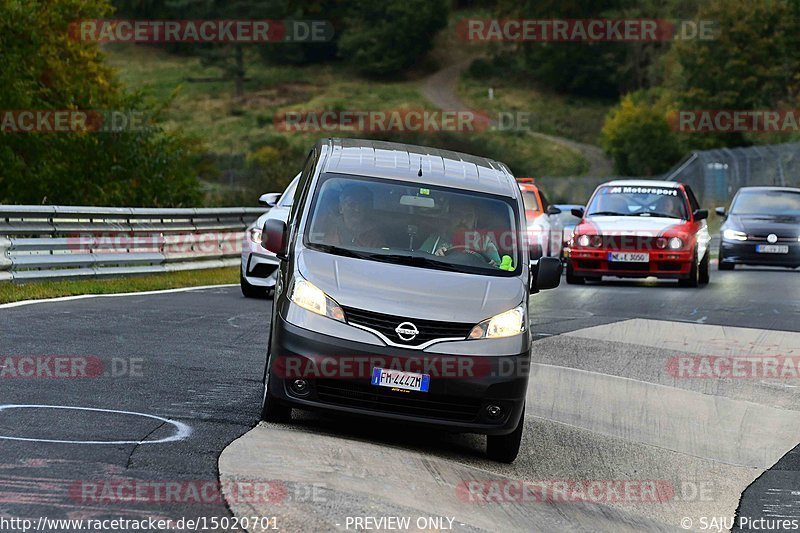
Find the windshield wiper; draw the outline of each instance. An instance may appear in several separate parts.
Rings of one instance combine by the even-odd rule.
[[[586,216],[628,216],[626,215],[628,214],[611,211],[598,211],[590,213]]]
[[[313,243],[313,246],[321,251],[347,257],[366,259],[370,259],[372,254],[367,252],[363,252],[340,247],[333,245]]]
[[[460,271],[457,265],[419,255],[389,254],[371,253],[373,254],[366,254],[369,259],[407,265],[416,266],[429,267],[443,270],[454,271]]]
[[[669,218],[682,219],[682,217],[675,215],[667,213],[655,212],[640,212],[631,215],[634,216],[647,216],[656,217]]]

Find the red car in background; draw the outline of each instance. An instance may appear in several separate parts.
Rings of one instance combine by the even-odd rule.
[[[535,185],[533,178],[516,178],[522,194],[527,224],[527,236],[532,247],[531,257],[549,256],[554,257],[560,257],[562,252],[562,229],[558,218],[554,216],[560,214],[561,210],[549,203],[543,191]]]
[[[581,222],[576,226],[567,251],[567,283],[582,284],[587,280],[600,281],[603,276],[628,277],[654,277],[677,279],[680,285],[695,287],[709,282],[709,250],[710,236],[707,226],[708,211],[700,208],[691,187],[677,182],[641,180],[618,180],[599,185],[585,209],[576,209],[575,214],[581,216]]]

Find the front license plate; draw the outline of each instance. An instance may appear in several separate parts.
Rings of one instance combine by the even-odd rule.
[[[789,254],[789,245],[756,245],[756,252],[760,253]]]
[[[649,262],[649,253],[620,252],[608,252],[608,262],[613,262],[645,263]]]
[[[412,391],[428,392],[430,380],[430,375],[379,368],[373,368],[371,385],[400,389]]]

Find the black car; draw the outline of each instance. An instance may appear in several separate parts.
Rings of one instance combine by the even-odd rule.
[[[721,229],[722,236],[719,252],[719,270],[733,270],[736,264],[780,266],[792,268],[800,267],[800,189],[783,187],[744,187],[738,191],[732,202],[730,211],[726,212],[725,207],[717,207],[716,213],[727,218]]]

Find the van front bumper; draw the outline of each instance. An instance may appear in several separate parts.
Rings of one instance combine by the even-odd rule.
[[[272,334],[269,391],[281,403],[295,408],[337,412],[343,414],[376,417],[399,422],[435,427],[455,432],[498,435],[508,434],[516,428],[523,410],[529,375],[530,351],[510,356],[444,355],[409,349],[370,345],[314,332],[289,323],[278,313]],[[428,392],[404,391],[370,384],[374,367],[427,373],[431,376]],[[293,386],[298,378],[306,381],[301,393]],[[492,416],[490,406],[500,406],[501,414]]]

